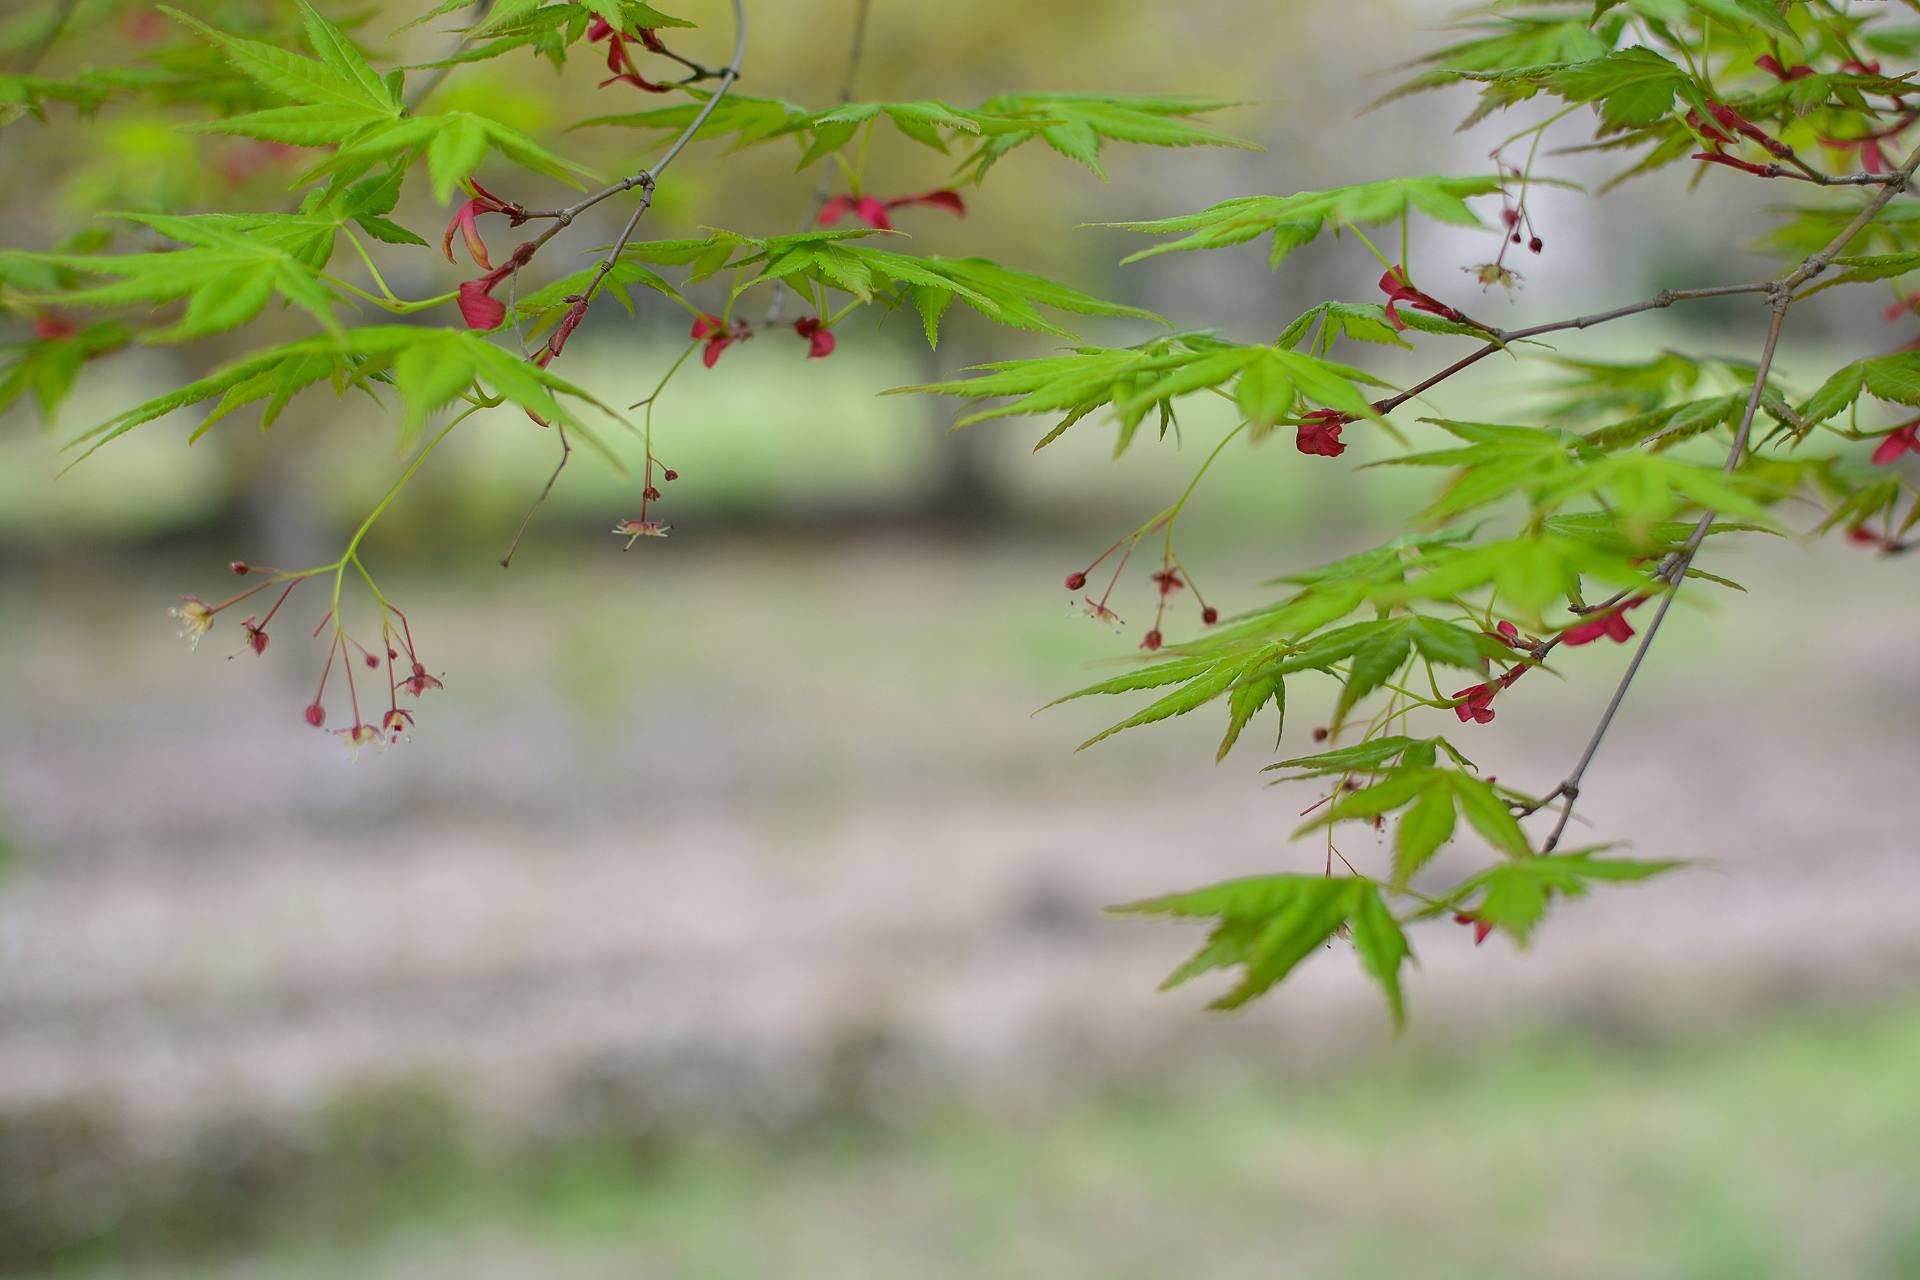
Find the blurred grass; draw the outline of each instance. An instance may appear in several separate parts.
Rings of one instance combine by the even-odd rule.
[[[1042,1120],[955,1114],[918,1129],[852,1122],[772,1145],[693,1135],[669,1151],[570,1147],[508,1159],[474,1159],[451,1137],[404,1161],[369,1136],[366,1108],[350,1108],[330,1151],[351,1194],[270,1227],[237,1257],[169,1265],[64,1267],[67,1275],[358,1277],[424,1276],[930,1277],[1386,1276],[1497,1277],[1910,1277],[1920,1270],[1920,1194],[1911,1159],[1920,1137],[1920,1010],[1805,1018],[1659,1052],[1580,1038],[1478,1047],[1452,1059],[1408,1056],[1311,1085],[1261,1083],[1254,1074],[1201,1091],[1096,1099]],[[225,1245],[264,1207],[238,1199],[202,1208],[226,1219]]]

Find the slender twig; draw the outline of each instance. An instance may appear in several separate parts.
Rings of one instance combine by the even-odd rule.
[[[1775,286],[1771,280],[1682,290],[1665,290],[1645,300],[1610,310],[1510,331],[1489,330],[1494,336],[1492,341],[1405,391],[1376,402],[1373,407],[1378,413],[1388,413],[1483,359],[1506,349],[1515,342],[1555,332],[1584,329],[1614,320],[1672,306],[1678,302],[1768,292]]]
[[[78,6],[78,0],[61,0],[48,27],[35,42],[24,50],[13,69],[15,75],[26,76],[36,69],[65,30]]]
[[[732,0],[736,26],[736,40],[732,58],[719,75],[719,82],[702,106],[654,164],[586,196],[562,209],[529,213],[528,217],[551,219],[552,224],[528,244],[528,257],[549,242],[585,211],[614,196],[640,187],[642,199],[623,236],[609,250],[585,295],[589,298],[620,257],[641,215],[650,206],[656,181],[701,129],[739,76],[746,49],[747,29],[743,0]]]
[[[1729,476],[1737,471],[1745,455],[1753,423],[1761,404],[1787,311],[1799,285],[1824,271],[1838,254],[1906,187],[1920,164],[1920,147],[1916,147],[1905,163],[1834,239],[1785,275],[1766,284],[1772,314],[1752,386],[1723,469]],[[1710,509],[1702,513],[1682,547],[1661,568],[1667,586],[1659,606],[1575,766],[1547,799],[1562,797],[1565,801],[1553,828],[1541,847],[1544,853],[1556,848],[1570,821],[1584,776],[1626,697],[1717,514]]]
[[[560,457],[543,488],[529,507],[518,527],[508,548],[499,563],[502,568],[509,568],[512,559],[535,514],[548,498],[570,457],[571,447],[564,426],[555,425],[561,447]]]
[[[856,0],[848,57],[838,98],[839,106],[845,106],[853,101],[858,73],[863,57],[871,0]],[[823,166],[814,191],[812,211],[800,229],[802,234],[813,227],[832,194],[834,169],[830,166]],[[784,276],[773,281],[764,325],[771,326],[779,322],[789,287]]]
[[[642,217],[650,208],[658,179],[699,131],[740,74],[746,50],[747,34],[744,0],[732,0],[737,34],[731,60],[719,74],[719,83],[696,114],[652,165],[565,208],[538,216],[551,216],[551,226],[516,252],[523,263],[588,208],[618,193],[639,188],[641,196],[622,230],[604,256],[575,304],[576,316],[584,312],[632,238]],[[502,568],[510,567],[512,556],[533,517],[549,496],[571,453],[564,431],[559,434],[563,451],[559,462],[527,513],[500,563]]]

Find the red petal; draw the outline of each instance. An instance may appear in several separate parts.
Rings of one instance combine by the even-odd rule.
[[[706,368],[713,368],[723,351],[733,343],[733,338],[726,336],[716,336],[710,338],[703,353],[702,362]]]
[[[830,330],[822,328],[815,331],[809,335],[810,350],[808,358],[824,358],[833,354],[836,346],[835,336]]]
[[[1912,445],[1905,432],[1896,432],[1884,438],[1873,454],[1871,460],[1874,465],[1890,465],[1898,460]]]
[[[871,227],[881,230],[892,230],[893,226],[883,203],[874,197],[868,196],[860,199],[854,207],[856,215]]]
[[[958,216],[964,216],[966,211],[963,199],[958,192],[950,189],[942,189],[917,195],[900,197],[886,201],[884,208],[891,209],[899,207],[920,205],[944,208]]]
[[[500,326],[506,318],[506,308],[503,303],[491,297],[488,291],[493,285],[485,278],[462,282],[458,292],[458,307],[469,328],[477,330],[491,330]]]
[[[451,246],[456,232],[462,236],[475,263],[488,270],[493,269],[486,247],[478,231],[476,219],[478,201],[470,198],[461,204],[449,224],[443,237],[443,253],[450,263],[455,261]]]
[[[707,313],[703,313],[694,320],[690,330],[690,337],[696,340],[708,338],[724,328],[723,322],[716,316]]]
[[[824,203],[817,219],[817,225],[824,226],[830,225],[842,219],[853,207],[853,199],[849,196],[835,196]]]

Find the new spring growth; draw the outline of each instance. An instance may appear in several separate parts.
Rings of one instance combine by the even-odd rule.
[[[882,200],[869,196],[843,195],[834,197],[825,202],[817,219],[817,225],[829,226],[840,221],[850,213],[870,227],[889,232],[895,228],[889,213],[895,209],[914,206],[924,206],[944,209],[958,216],[964,216],[966,211],[963,199],[958,192],[950,189],[941,189],[918,194]]]

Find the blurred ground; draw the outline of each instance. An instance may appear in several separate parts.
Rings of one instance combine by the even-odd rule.
[[[1399,1256],[1362,1209],[1333,1237],[1290,1188],[1317,1170],[1403,1159],[1396,1109],[1448,1160],[1499,1163],[1524,1147],[1525,1125],[1490,1147],[1467,1118],[1508,1096],[1480,1073],[1519,1052],[1519,1072],[1596,1134],[1610,1132],[1554,1053],[1514,1048],[1548,1033],[1624,1044],[1581,1066],[1624,1115],[1650,1076],[1691,1126],[1737,1125],[1694,1055],[1744,1062],[1749,1041],[1880,1090],[1908,1087],[1920,1060],[1906,1007],[1920,954],[1908,917],[1914,850],[1884,808],[1912,770],[1914,674],[1876,667],[1887,634],[1912,628],[1920,603],[1907,596],[1859,628],[1845,611],[1887,568],[1842,548],[1775,548],[1738,563],[1755,592],[1683,620],[1595,769],[1584,812],[1604,837],[1630,834],[1644,855],[1709,858],[1710,866],[1560,910],[1526,958],[1441,925],[1420,933],[1412,1033],[1390,1049],[1384,1014],[1346,956],[1329,955],[1248,1016],[1205,1015],[1197,991],[1156,997],[1152,985],[1194,939],[1179,928],[1102,919],[1103,904],[1230,875],[1318,862],[1283,836],[1311,796],[1261,789],[1259,745],[1214,769],[1211,714],[1073,755],[1070,746],[1119,711],[1082,706],[1026,715],[1123,645],[1062,614],[1051,582],[1070,545],[821,539],[799,546],[668,544],[646,562],[588,543],[571,565],[535,558],[504,608],[496,581],[458,575],[388,587],[430,630],[450,687],[426,702],[417,742],[352,762],[297,721],[308,673],[293,653],[229,664],[217,629],[196,654],[167,643],[158,569],[57,571],[58,591],[6,591],[5,700],[0,799],[17,859],[0,901],[0,1148],[20,1189],[40,1144],[94,1132],[116,1167],[222,1168],[262,1200],[344,1142],[383,1177],[407,1173],[411,1141],[437,1170],[444,1143],[600,1153],[585,1198],[605,1215],[587,1239],[456,1218],[377,1260],[308,1259],[308,1268],[461,1274],[475,1256],[608,1274],[640,1255],[669,1275],[747,1275],[798,1248],[794,1274],[1004,1274],[1069,1251],[1111,1176],[1170,1251],[1199,1230],[1187,1192],[1165,1200],[1137,1163],[1165,1141],[1233,1201],[1269,1184],[1296,1225],[1247,1218],[1257,1237],[1342,1258]],[[1544,783],[1559,775],[1623,654],[1581,651],[1578,675],[1459,738],[1494,773]],[[1685,1185],[1691,1159],[1646,1104],[1647,1150],[1584,1173],[1584,1142],[1526,1156],[1605,1193],[1575,1214],[1589,1233],[1629,1210],[1635,1156]],[[822,1176],[852,1199],[900,1196],[872,1250],[811,1219]],[[1916,1203],[1897,1181],[1876,1183],[1845,1253],[1864,1269]],[[1753,1089],[1775,1115],[1834,1106],[1834,1092],[1755,1065]],[[888,1135],[878,1151],[751,1157],[851,1126]],[[1488,1261],[1575,1211],[1513,1181],[1529,1205]],[[1414,1080],[1360,1062],[1435,1063],[1460,1096],[1429,1111]],[[1010,1161],[1063,1220],[999,1189],[953,1190]],[[1014,1215],[970,1256],[944,1235],[973,1212]],[[1731,1242],[1773,1184],[1739,1184],[1719,1208]],[[1242,556],[1211,565],[1216,597],[1280,566]],[[1833,1033],[1763,1028],[1794,1010],[1852,1008]],[[720,1225],[732,1206],[773,1215],[772,1236],[742,1242]],[[1605,1250],[1571,1241],[1547,1274],[1582,1275]],[[1706,1247],[1677,1226],[1648,1276]],[[660,1207],[683,1196],[714,1216],[712,1235]],[[1295,1121],[1309,1124],[1299,1163],[1271,1153]],[[1219,1275],[1249,1260],[1244,1234],[1222,1250]],[[1880,1134],[1842,1162],[1890,1160]],[[1313,721],[1313,700],[1295,694],[1293,735]],[[105,1200],[139,1221],[141,1191]],[[1803,1160],[1766,1177],[1812,1177]],[[1793,599],[1791,630],[1769,619]]]

